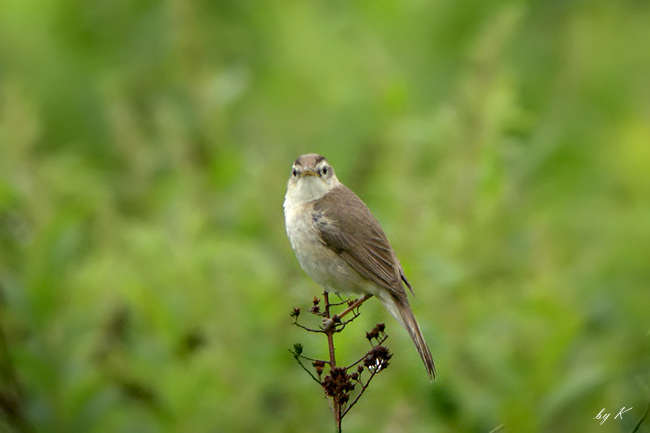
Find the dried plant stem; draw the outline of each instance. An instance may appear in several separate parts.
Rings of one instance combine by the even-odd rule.
[[[343,414],[343,415],[347,414],[352,407],[356,404],[365,391],[376,374],[376,372],[372,372],[370,377],[365,384],[362,385],[362,390],[347,408]]]
[[[322,383],[319,378],[318,378],[310,371],[305,366],[300,360],[301,359],[297,358],[298,362],[298,363],[304,371],[306,371],[313,380],[320,385],[322,385]],[[295,357],[295,355],[292,351],[292,353]]]
[[[343,331],[347,325],[359,317],[359,306],[372,296],[365,296],[359,300],[348,300],[338,303],[330,303],[329,295],[326,291],[323,295],[324,301],[321,305],[321,299],[314,297],[309,313],[321,318],[323,324],[318,328],[310,328],[299,323],[300,308],[295,307],[289,316],[294,318],[294,325],[309,332],[325,334],[328,344],[328,360],[317,359],[303,355],[303,346],[297,342],[290,351],[303,370],[307,371],[311,378],[321,386],[327,398],[328,403],[333,414],[337,432],[342,433],[342,419],[358,401],[376,374],[388,367],[392,355],[387,347],[382,345],[388,337],[383,323],[379,323],[364,335],[372,347],[366,354],[348,366],[337,366],[334,338],[334,334]],[[339,315],[334,314],[334,308],[347,304],[347,308]],[[366,368],[371,372],[365,381],[362,376]],[[303,361],[311,362],[315,374],[307,367]],[[355,391],[355,386],[360,387],[350,404],[351,395]],[[343,322],[340,318],[349,314],[348,319]]]
[[[324,331],[328,339],[329,356],[330,360],[329,363],[330,369],[336,367],[335,349],[333,337],[334,333],[334,329],[330,327]],[[332,408],[338,433],[341,433],[341,423],[342,419],[341,406],[337,399],[333,397]],[[331,319],[329,297],[328,292],[325,291],[323,297],[324,295],[325,313],[325,317],[329,320]]]
[[[327,331],[336,323],[342,318],[351,312],[357,309],[367,300],[374,295],[369,294],[365,295],[360,299],[356,300],[355,302],[342,312],[334,317],[330,317],[329,311],[328,307],[335,304],[329,304],[327,297],[327,292],[325,292],[326,312],[327,321],[324,325],[323,329]]]
[[[353,303],[352,305],[345,310],[336,316],[340,319],[352,311],[356,309],[367,300],[371,298],[374,295],[370,294],[367,294]]]

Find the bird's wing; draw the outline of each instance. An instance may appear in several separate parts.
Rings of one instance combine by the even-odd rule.
[[[314,208],[314,221],[323,242],[361,275],[390,292],[398,298],[406,300],[406,293],[402,285],[402,280],[410,287],[399,262],[383,230],[368,208],[355,193],[346,187],[342,185],[335,188],[316,202]]]

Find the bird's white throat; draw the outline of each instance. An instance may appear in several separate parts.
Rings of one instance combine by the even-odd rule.
[[[285,197],[284,206],[285,209],[292,206],[301,205],[321,198],[341,183],[334,176],[328,183],[316,176],[305,176],[297,179],[290,179]]]

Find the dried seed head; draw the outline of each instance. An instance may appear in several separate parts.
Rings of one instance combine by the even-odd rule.
[[[324,369],[325,363],[326,362],[319,360],[317,360],[313,362],[313,366],[314,366],[319,377],[322,375]]]
[[[326,395],[332,397],[333,399],[341,404],[345,404],[349,399],[348,392],[354,389],[354,385],[351,381],[351,376],[347,374],[347,369],[340,367],[334,367],[330,370],[330,374],[325,377],[322,382],[322,385]]]
[[[370,342],[373,338],[374,339],[378,338],[379,332],[377,329],[378,328],[373,328],[372,330],[366,333],[366,337]]]
[[[392,358],[392,354],[390,353],[389,349],[384,346],[376,346],[368,352],[364,360],[364,366],[368,368],[373,372],[377,373],[382,370],[388,367],[389,363],[388,361]]]

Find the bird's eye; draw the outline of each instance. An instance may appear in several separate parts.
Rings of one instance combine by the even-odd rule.
[[[327,175],[328,169],[327,171],[327,167],[323,167],[321,171],[322,175]]]
[[[296,177],[298,173],[296,169],[294,167],[292,171],[292,176],[295,177]]]

